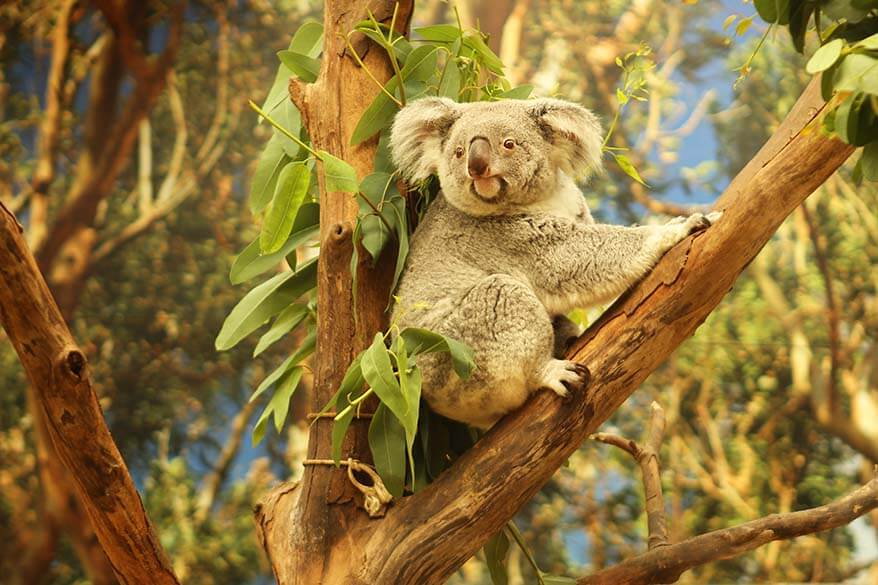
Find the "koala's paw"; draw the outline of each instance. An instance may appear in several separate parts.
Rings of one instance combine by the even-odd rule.
[[[681,226],[687,235],[706,229],[719,220],[722,215],[723,211],[714,211],[706,214],[698,213],[694,213],[688,216],[683,216],[677,217],[669,221],[667,225]]]
[[[570,396],[571,391],[575,392],[585,388],[590,379],[590,373],[587,367],[579,363],[567,360],[551,359],[542,369],[540,376],[540,387],[548,388],[562,398],[566,398]]]

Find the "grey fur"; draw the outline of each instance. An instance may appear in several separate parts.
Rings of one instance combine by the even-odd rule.
[[[391,152],[403,176],[417,181],[437,172],[442,190],[413,237],[408,260],[398,287],[394,318],[399,325],[424,327],[460,340],[474,349],[477,369],[466,382],[456,377],[447,354],[432,354],[418,357],[423,377],[423,395],[435,412],[484,429],[520,405],[537,389],[545,386],[562,396],[583,384],[586,371],[579,365],[557,357],[575,331],[563,316],[572,309],[608,302],[643,277],[666,251],[693,231],[707,227],[720,216],[696,214],[661,225],[630,227],[595,224],[571,175],[600,169],[601,127],[593,114],[581,106],[553,99],[461,104],[442,98],[426,98],[407,105],[397,116],[391,134]],[[469,177],[466,153],[472,140],[485,137],[490,145],[489,171],[475,179]]]

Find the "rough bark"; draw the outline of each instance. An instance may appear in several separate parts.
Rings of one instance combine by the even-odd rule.
[[[26,371],[57,455],[69,471],[81,502],[120,582],[127,584],[178,584],[147,517],[140,498],[106,425],[93,388],[85,356],[75,343],[25,241],[21,228],[4,206],[0,215],[0,320]]]
[[[348,535],[336,548],[310,560],[310,564],[333,569],[326,582],[389,584],[441,583],[481,547],[541,487],[587,436],[595,431],[666,357],[696,329],[734,284],[737,277],[769,239],[785,217],[842,164],[853,150],[850,146],[821,135],[814,122],[824,107],[817,82],[811,83],[774,136],[735,179],[715,206],[726,213],[717,225],[679,244],[663,258],[655,270],[607,311],[572,348],[569,357],[590,367],[592,384],[579,399],[563,403],[549,393],[538,393],[521,409],[502,420],[447,472],[424,490],[395,504],[382,521],[367,523],[349,516],[339,528]],[[284,517],[292,505],[282,496],[263,506],[263,517],[274,519],[267,544],[275,560],[306,548],[298,541],[282,553],[280,535],[300,532],[304,516]],[[325,453],[329,446],[327,428],[320,444],[311,448]],[[297,582],[287,573],[281,583]],[[314,497],[301,489],[301,497]]]

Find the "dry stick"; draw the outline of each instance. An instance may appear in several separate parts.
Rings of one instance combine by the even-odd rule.
[[[878,507],[878,478],[874,478],[865,485],[830,504],[806,510],[784,514],[775,514],[736,526],[711,532],[651,551],[623,562],[611,568],[577,580],[577,585],[632,585],[676,582],[682,573],[694,567],[719,560],[733,558],[775,540],[785,540],[842,526]]]
[[[108,430],[95,394],[85,356],[77,347],[45,282],[14,218],[9,213],[0,213],[0,321],[22,362],[47,421],[48,430],[59,456],[70,471],[82,503],[90,518],[97,537],[122,584],[178,585],[178,581],[150,523],[126,466]]]
[[[662,492],[659,454],[665,428],[665,417],[663,409],[655,400],[651,405],[651,414],[642,447],[632,440],[608,433],[598,433],[592,436],[594,440],[615,446],[630,454],[640,466],[641,470],[648,524],[648,550],[668,545],[668,531]]]

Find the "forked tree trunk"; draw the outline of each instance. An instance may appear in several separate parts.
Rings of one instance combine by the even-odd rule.
[[[351,193],[326,192],[320,171],[321,198],[320,213],[320,260],[318,268],[318,336],[314,362],[315,380],[310,408],[318,413],[334,393],[353,357],[368,345],[375,332],[384,328],[392,267],[385,258],[373,269],[367,253],[360,253],[355,292],[351,276],[352,234],[359,208]],[[282,491],[295,497],[281,499],[281,506],[264,505],[258,513],[265,546],[279,584],[310,584],[342,582],[348,566],[343,557],[357,553],[348,537],[348,530],[363,519],[364,512],[357,507],[359,497],[341,468],[307,465],[300,485],[296,491]],[[350,137],[363,112],[380,90],[348,52],[344,36],[371,12],[377,20],[389,25],[397,3],[392,0],[326,0],[324,16],[324,50],[320,75],[313,85],[291,85],[291,93],[305,123],[314,146],[327,151],[353,165],[361,179],[371,172],[378,138],[351,147]],[[388,81],[393,72],[384,50],[359,34],[350,37],[353,46],[377,80]],[[367,439],[369,419],[354,419],[343,445],[342,456],[371,462]],[[308,450],[309,459],[330,459],[331,418],[322,418],[311,426]],[[398,3],[395,30],[406,33],[414,4],[409,0]],[[263,528],[272,524],[288,528],[279,540]],[[366,404],[367,411],[375,405]]]

